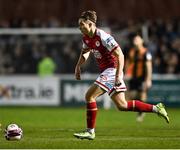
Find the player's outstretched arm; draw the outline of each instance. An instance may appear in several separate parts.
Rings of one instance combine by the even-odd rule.
[[[77,63],[75,69],[75,77],[77,80],[81,80],[81,66],[84,62],[85,63],[89,56],[90,52],[90,50],[88,49],[82,49],[82,50]]]

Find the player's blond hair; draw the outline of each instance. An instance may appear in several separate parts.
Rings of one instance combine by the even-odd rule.
[[[91,10],[86,11],[82,12],[81,16],[79,17],[86,20],[89,20],[96,24],[97,18],[96,12]]]

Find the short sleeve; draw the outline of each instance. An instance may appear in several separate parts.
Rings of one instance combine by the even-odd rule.
[[[115,40],[111,35],[104,32],[104,33],[101,34],[101,38],[103,46],[104,46],[111,52],[112,51],[119,46],[117,42]]]

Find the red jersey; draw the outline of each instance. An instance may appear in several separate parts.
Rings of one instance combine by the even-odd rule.
[[[118,44],[113,37],[109,34],[105,32],[104,31],[97,28],[95,32],[95,35],[91,38],[86,35],[83,36],[83,49],[85,49],[90,48],[92,53],[93,53],[95,57],[99,67],[99,68],[102,73],[105,69],[110,68],[116,68],[117,66],[117,62],[116,57],[112,55],[112,52],[119,46]]]

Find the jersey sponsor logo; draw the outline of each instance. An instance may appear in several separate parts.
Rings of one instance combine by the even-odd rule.
[[[92,51],[94,55],[95,58],[99,59],[103,58],[102,57],[101,53],[97,50],[93,49]]]
[[[98,48],[100,46],[100,42],[98,41],[96,41],[95,44]]]

